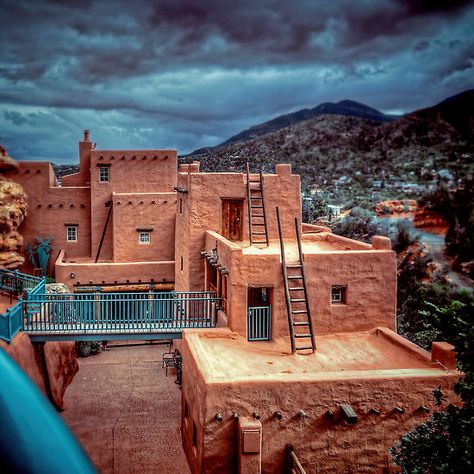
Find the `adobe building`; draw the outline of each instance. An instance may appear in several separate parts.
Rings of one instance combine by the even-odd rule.
[[[301,223],[300,179],[288,165],[277,165],[274,174],[237,173],[201,173],[198,163],[177,166],[177,156],[174,150],[98,151],[86,133],[79,145],[80,172],[63,177],[60,187],[49,163],[21,162],[14,179],[22,185],[28,197],[29,213],[21,228],[26,243],[38,236],[54,236],[54,250],[50,270],[72,290],[132,291],[213,291],[221,298],[217,329],[184,329],[181,350],[183,357],[182,396],[182,441],[192,473],[277,473],[287,469],[287,446],[291,444],[307,472],[389,472],[391,468],[387,449],[435,409],[432,390],[439,387],[453,400],[452,384],[458,375],[451,346],[436,342],[430,354],[396,334],[396,257],[387,238],[374,236],[371,245],[332,234],[329,229]]]

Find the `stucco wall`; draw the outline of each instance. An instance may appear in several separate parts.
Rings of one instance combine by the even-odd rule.
[[[300,380],[285,381],[284,374],[274,380],[258,380],[215,383],[206,383],[195,362],[196,358],[185,337],[183,343],[183,368],[182,403],[187,402],[189,411],[188,422],[182,421],[183,446],[193,473],[235,472],[237,453],[237,424],[231,413],[252,417],[254,412],[260,413],[263,428],[262,473],[284,473],[285,447],[287,443],[292,443],[297,451],[300,460],[308,473],[359,472],[383,472],[391,467],[387,449],[400,439],[402,435],[431,415],[420,409],[423,405],[431,411],[436,408],[432,390],[439,387],[448,395],[448,401],[458,401],[452,391],[452,385],[457,376],[455,372],[434,371],[433,376],[419,375],[414,370],[408,375],[399,374],[391,376],[389,371],[371,377],[370,373],[362,372],[363,376],[339,379],[336,375],[325,380],[311,380],[303,375]],[[349,402],[359,417],[357,424],[349,424],[342,419],[339,406]],[[193,417],[198,430],[196,450],[189,447]],[[281,421],[273,416],[278,410],[284,415]],[[334,417],[329,419],[326,415],[327,410],[333,411]],[[217,412],[223,416],[223,422],[216,421]],[[372,408],[380,411],[380,416],[369,412]],[[396,407],[403,409],[404,413],[393,412]],[[301,409],[308,417],[303,419],[299,413]]]
[[[60,253],[55,266],[56,280],[65,283],[72,292],[74,285],[105,284],[121,284],[144,283],[152,281],[157,283],[164,282],[174,283],[174,273],[175,261],[147,262],[100,263],[96,264],[92,262],[79,262],[75,263],[63,261],[64,254]]]
[[[19,229],[24,238],[24,245],[22,251],[27,259],[23,270],[32,273],[32,268],[26,255],[26,247],[29,242],[36,243],[34,239],[39,236],[44,237],[51,235],[54,239],[53,248],[50,259],[50,271],[54,270],[54,263],[61,249],[65,249],[70,257],[85,256],[90,256],[90,190],[86,187],[76,187],[66,188],[58,187],[54,173],[49,163],[45,162],[20,162],[18,173],[12,173],[12,177],[23,186],[26,194],[29,212]],[[78,224],[78,242],[67,242],[65,223]]]
[[[123,193],[113,194],[113,227],[114,237],[113,241],[114,247],[114,262],[141,261],[174,261],[175,245],[176,192],[172,193],[143,193],[139,194]],[[138,237],[140,228],[145,229],[151,229],[151,240],[149,244],[139,244]]]
[[[396,260],[395,253],[389,250],[373,250],[370,245],[363,243],[365,250],[355,250],[312,253],[305,253],[305,273],[307,281],[308,294],[315,334],[363,331],[379,326],[395,329],[396,297]],[[229,270],[228,283],[228,309],[227,314],[230,328],[244,337],[247,337],[247,303],[249,286],[267,286],[271,288],[272,320],[272,340],[289,336],[286,302],[280,254],[245,254],[240,247],[213,232],[207,232],[205,247],[207,251],[217,247],[219,263]],[[347,297],[346,304],[331,304],[331,285],[347,285]],[[348,241],[344,245],[354,244],[357,248],[358,242]]]
[[[221,233],[222,215],[222,199],[243,199],[243,240],[247,240],[249,236],[246,178],[243,173],[187,173],[179,172],[178,185],[188,191],[186,195],[181,195],[185,207],[183,217],[177,219],[176,236],[176,260],[178,266],[181,255],[183,256],[184,272],[187,276],[177,276],[177,289],[196,291],[203,289],[203,276],[204,268],[200,253],[204,246],[206,229]],[[279,205],[284,236],[294,238],[295,232],[294,221],[295,217],[301,218],[300,176],[288,174],[288,168],[281,168],[281,174],[269,174],[263,176],[266,211],[269,239],[278,238],[275,207]],[[180,229],[187,220],[190,226],[185,226],[186,233]]]

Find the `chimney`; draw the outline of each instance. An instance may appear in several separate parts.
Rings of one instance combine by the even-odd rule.
[[[90,140],[89,137],[90,131],[88,130],[84,130],[84,140],[82,141],[87,142],[91,141]]]

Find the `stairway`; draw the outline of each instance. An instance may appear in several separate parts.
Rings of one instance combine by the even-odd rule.
[[[276,211],[281,253],[283,277],[284,283],[292,352],[307,351],[315,352],[316,348],[312,325],[311,315],[304,269],[304,261],[297,217],[295,220],[295,226],[298,251],[298,260],[290,263],[286,261],[284,242],[278,206]]]
[[[266,220],[264,196],[263,191],[263,180],[261,171],[255,178],[255,174],[250,175],[249,168],[249,163],[247,163],[247,195],[248,207],[249,229],[249,235],[250,245],[256,245],[269,246],[267,223]]]

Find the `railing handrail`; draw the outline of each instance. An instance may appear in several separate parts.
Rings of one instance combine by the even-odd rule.
[[[11,270],[3,268],[0,268],[0,273],[14,275],[26,280],[36,281],[40,281],[45,277],[37,277],[37,276],[24,273],[20,272],[17,270]]]

